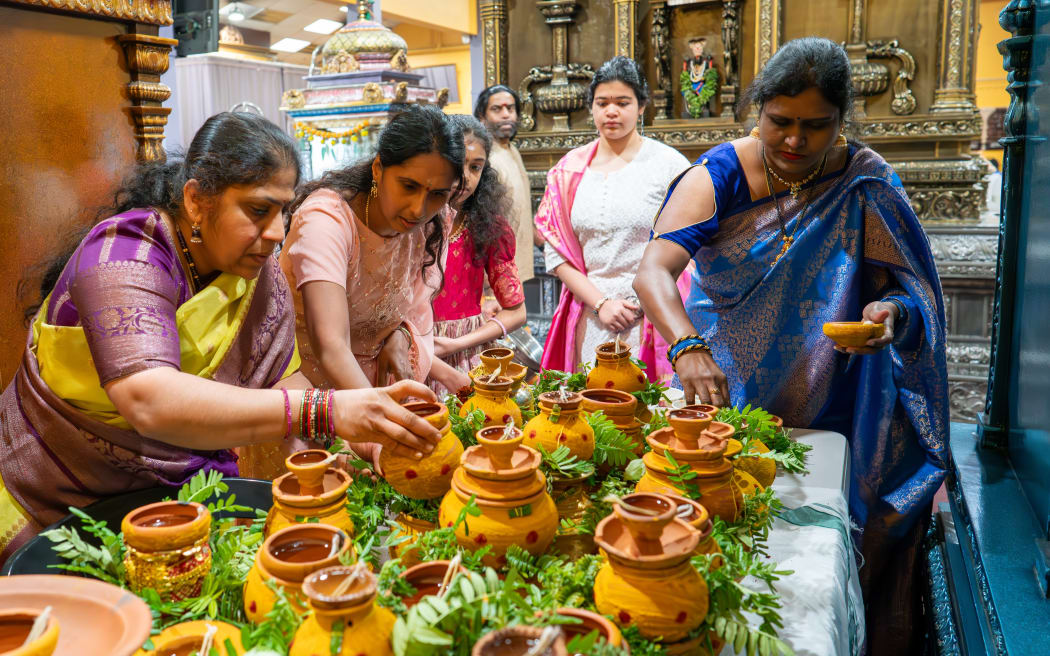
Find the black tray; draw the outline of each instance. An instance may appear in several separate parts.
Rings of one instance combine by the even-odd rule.
[[[141,506],[177,496],[179,489],[172,487],[156,487],[133,492],[101,500],[82,509],[94,519],[105,521],[111,530],[119,532],[123,517],[129,512]],[[11,556],[0,570],[0,575],[62,574],[67,572],[49,566],[65,563],[51,548],[53,543],[45,537],[36,536],[24,545]],[[225,478],[230,494],[236,494],[235,503],[268,512],[272,505],[272,485],[270,481],[242,478]],[[48,530],[68,526],[80,529],[82,520],[72,514],[44,529]],[[220,517],[254,517],[254,513],[221,513]],[[94,544],[98,544],[94,537],[81,530],[80,535]]]

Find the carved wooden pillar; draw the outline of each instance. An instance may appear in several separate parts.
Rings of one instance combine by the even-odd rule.
[[[723,46],[723,64],[725,78],[721,87],[720,100],[722,104],[722,118],[735,118],[735,107],[739,82],[740,5],[740,0],[723,0],[721,31]]]
[[[160,82],[160,76],[169,69],[170,49],[178,44],[178,40],[142,34],[128,34],[117,37],[124,49],[128,67],[131,72],[132,80],[127,86],[129,96],[133,103],[131,114],[136,126],[135,137],[138,143],[138,158],[142,161],[164,160],[166,156],[163,148],[164,130],[172,108],[162,107],[162,102],[170,97],[171,89]]]
[[[868,70],[867,47],[865,43],[865,20],[866,0],[850,0],[849,11],[849,41],[845,48],[850,61],[854,82],[854,86],[857,92],[854,101],[854,119],[861,119],[866,118],[866,100],[865,96],[870,95],[863,86],[877,86],[882,81],[872,76],[873,71]]]
[[[672,86],[670,58],[670,45],[669,10],[665,0],[654,0],[651,4],[652,18],[651,22],[650,43],[651,51],[656,73],[656,82],[653,95],[655,112],[654,119],[659,120],[665,120],[670,118]]]
[[[615,54],[625,56],[634,59],[636,49],[637,19],[637,6],[638,0],[614,0],[615,6]]]
[[[760,0],[757,4],[757,20],[758,30],[756,42],[755,74],[759,71],[778,49],[781,42],[783,17],[783,0]]]
[[[938,85],[934,95],[934,102],[930,109],[931,113],[948,112],[977,112],[974,91],[974,59],[979,29],[978,13],[979,7],[977,0],[940,0],[940,39],[938,51]]]
[[[998,43],[998,50],[1004,57],[1003,67],[1007,71],[1008,91],[1011,99],[1004,122],[1005,136],[999,142],[1004,146],[1002,212],[1000,223],[995,293],[992,316],[989,379],[984,413],[978,415],[978,434],[981,446],[1006,448],[1010,431],[1011,381],[1011,365],[1014,359],[1016,299],[1019,292],[1018,263],[1024,194],[1022,187],[1026,150],[1034,139],[1044,139],[1035,135],[1039,120],[1038,107],[1029,97],[1035,21],[1035,4],[1024,0],[1012,0],[999,15],[1000,26],[1015,35]]]
[[[485,74],[485,83],[487,87],[496,84],[508,85],[507,30],[507,15],[506,0],[482,0],[480,7],[482,27]]]

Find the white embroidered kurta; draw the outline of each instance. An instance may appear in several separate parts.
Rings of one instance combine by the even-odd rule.
[[[634,159],[622,169],[608,173],[596,172],[589,168],[585,172],[574,198],[571,216],[573,230],[581,245],[589,279],[606,297],[628,299],[637,304],[632,284],[648,240],[653,221],[671,181],[690,165],[689,161],[678,151],[657,141],[646,138]],[[591,309],[586,307],[576,331],[577,363],[584,361],[594,363],[596,346],[616,338],[614,333],[603,328]],[[552,248],[545,246],[545,264],[548,272],[566,261]],[[623,338],[636,354],[640,344],[640,320]]]

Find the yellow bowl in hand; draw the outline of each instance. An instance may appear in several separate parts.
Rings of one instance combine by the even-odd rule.
[[[840,346],[858,348],[867,346],[868,340],[882,337],[885,329],[883,323],[845,322],[829,322],[823,324],[823,332]]]

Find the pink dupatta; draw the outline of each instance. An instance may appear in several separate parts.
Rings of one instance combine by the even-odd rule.
[[[570,151],[548,172],[546,189],[535,218],[536,228],[548,243],[570,264],[583,273],[587,273],[582,250],[571,224],[571,213],[576,191],[589,164],[597,151],[599,139]],[[541,364],[542,368],[569,371],[573,370],[576,351],[576,328],[584,308],[582,302],[573,295],[567,286],[563,285],[559,302],[546,340]],[[646,373],[652,382],[668,382],[673,373],[665,354],[668,345],[647,318],[643,318],[640,352],[634,355],[647,365]],[[676,282],[684,299],[689,288],[690,266]]]

